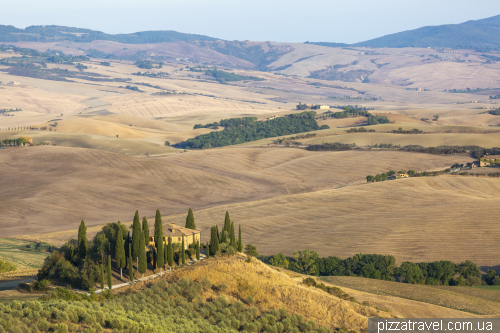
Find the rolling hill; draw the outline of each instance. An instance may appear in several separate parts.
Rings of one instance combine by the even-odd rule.
[[[460,24],[453,24],[434,26],[427,26],[416,29],[383,36],[378,38],[349,45],[338,43],[321,42],[312,44],[334,47],[344,47],[349,46],[379,48],[394,48],[415,47],[424,48],[428,47],[439,48],[471,49],[490,50],[496,50],[500,49],[500,15],[488,18],[468,21]]]

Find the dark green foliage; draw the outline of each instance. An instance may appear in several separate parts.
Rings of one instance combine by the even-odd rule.
[[[185,144],[187,147],[204,149],[207,148],[227,146],[266,138],[319,130],[319,127],[314,117],[308,116],[300,116],[303,114],[299,114],[263,121],[258,121],[252,120],[246,121],[242,121],[242,125],[233,127],[232,122],[225,123],[233,119],[223,120],[219,124],[227,124],[224,131],[217,131],[195,137],[187,140]]]
[[[209,250],[210,248],[210,254],[215,255],[219,250],[219,238],[217,228],[216,226],[215,226],[211,228],[211,234]]]
[[[130,282],[133,282],[134,278],[133,271],[133,266],[132,253],[132,249],[131,244],[129,244],[129,248],[128,265],[128,273]]]
[[[126,260],[124,243],[122,231],[120,228],[118,231],[116,243],[115,256],[116,267],[120,269],[120,275],[122,280],[123,280],[122,269],[126,266],[127,262]]]
[[[206,256],[207,259],[210,258],[210,247],[209,243],[207,243],[205,248]]]
[[[132,233],[132,256],[134,261],[137,260],[139,253],[140,242],[141,232],[141,226],[139,218],[139,214],[136,210],[133,222]]]
[[[158,247],[158,243],[161,242],[163,242],[163,228],[161,214],[159,209],[157,209],[155,217],[155,229],[154,238],[155,246]]]
[[[306,150],[315,151],[341,151],[350,150],[354,149],[354,146],[350,144],[345,144],[337,142],[333,143],[323,143],[320,145],[309,145]]]
[[[193,212],[191,208],[189,208],[187,217],[186,218],[186,222],[185,226],[186,228],[195,230],[196,228]]]
[[[147,262],[146,249],[144,237],[143,233],[141,231],[141,234],[139,246],[139,255],[138,270],[142,275],[146,273],[147,267]]]
[[[131,256],[131,252],[129,250],[129,244],[131,247],[131,242],[130,233],[131,232],[127,231],[127,239],[126,237],[124,248],[125,246],[125,254],[127,258],[130,256]]]
[[[84,220],[82,220],[78,231],[78,257],[81,259],[85,259],[87,255],[88,245],[87,237],[86,233],[87,229],[85,225]]]
[[[237,247],[235,234],[234,225],[235,224],[231,223],[230,232],[230,246],[232,246],[236,251]]]
[[[222,230],[222,234],[225,231],[229,233],[230,233],[231,228],[231,224],[230,217],[228,211],[226,211],[224,225]],[[221,241],[222,243],[222,240]]]
[[[496,115],[500,115],[500,108],[498,109],[497,109],[489,111],[489,114]],[[500,98],[500,96],[497,97]]]
[[[238,244],[238,252],[242,252],[243,250],[242,236],[241,229],[241,225],[239,225],[239,229]]]
[[[167,265],[168,263],[168,247],[166,242],[164,240],[163,245],[163,250],[164,262],[163,260],[164,265]]]
[[[101,266],[100,281],[100,285],[101,289],[104,289],[104,268],[103,264],[99,265]]]
[[[167,261],[169,266],[172,267],[174,262],[174,257],[172,241],[171,237],[168,238],[168,242],[167,251],[168,261]]]
[[[205,75],[211,76],[215,78],[216,81],[222,82],[243,81],[243,80],[262,81],[265,79],[251,76],[245,76],[219,70],[215,69],[205,71]]]
[[[40,242],[38,243],[31,243],[27,245],[21,247],[20,250],[24,251],[33,252],[48,252],[50,253],[55,251],[59,249],[57,247],[45,242]]]
[[[156,250],[157,256],[156,254],[157,259],[156,260],[156,265],[153,267],[157,267],[161,269],[160,270],[163,268],[165,261],[165,260],[164,242],[160,241]]]
[[[481,277],[481,272],[477,266],[476,264],[469,260],[466,260],[466,261],[458,265],[456,269],[457,272],[466,279],[468,279],[471,277]]]
[[[396,269],[394,273],[398,276],[400,281],[412,284],[417,284],[425,282],[425,278],[420,268],[417,264],[410,262],[404,262],[401,266]]]
[[[149,243],[149,239],[150,237],[149,232],[149,228],[147,218],[148,217],[144,216],[142,222],[142,230],[144,234],[145,242],[146,245],[150,244]]]
[[[199,240],[196,244],[196,259],[199,260],[200,260],[200,245]]]
[[[185,265],[185,245],[184,236],[182,236],[181,246],[181,250],[180,251],[181,255],[182,265]]]
[[[497,276],[496,271],[494,270],[489,270],[489,268],[485,277],[485,280],[488,285],[493,285],[494,281]]]
[[[107,275],[107,284],[109,289],[111,290],[112,288],[112,277],[111,260],[111,256],[108,256],[108,260]]]
[[[258,255],[256,248],[256,247],[250,244],[247,244],[246,248],[245,246],[245,253],[249,256],[253,257],[257,257]]]

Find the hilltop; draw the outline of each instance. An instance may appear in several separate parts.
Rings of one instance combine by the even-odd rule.
[[[414,47],[421,48],[429,47],[436,48],[470,49],[489,50],[496,50],[500,49],[500,15],[478,20],[472,20],[459,24],[452,24],[433,26],[427,26],[416,29],[396,33],[357,43],[351,44],[321,42],[312,44],[334,47],[349,47],[392,48]]]

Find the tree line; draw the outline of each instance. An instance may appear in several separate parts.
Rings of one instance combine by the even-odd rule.
[[[355,276],[390,281],[398,281],[406,283],[436,285],[483,285],[479,268],[471,261],[467,260],[459,264],[455,264],[450,261],[440,261],[416,263],[404,262],[398,267],[394,257],[390,255],[368,254],[357,254],[352,257],[342,259],[335,256],[321,257],[314,251],[305,250],[295,252],[291,258],[281,253],[269,256],[259,256],[258,258],[268,264],[304,274],[316,276]],[[485,283],[491,284],[496,283],[500,284],[500,277],[496,277],[496,272],[488,271],[489,276]]]
[[[256,121],[256,117],[236,118],[222,120],[217,124],[211,124],[212,128],[215,126],[228,126],[224,130],[205,134],[189,139],[185,143],[185,147],[201,149],[219,147],[243,143],[271,137],[275,137],[312,131],[322,129],[326,129],[328,126],[319,127],[313,115],[309,113],[294,114],[265,121]]]
[[[164,242],[163,237],[163,227],[161,213],[157,209],[155,218],[154,235],[149,235],[148,219],[144,216],[141,223],[138,211],[135,213],[132,225],[128,228],[119,222],[106,224],[89,242],[87,238],[87,227],[82,219],[78,232],[78,239],[73,239],[64,244],[58,251],[54,251],[45,261],[37,276],[38,280],[48,279],[70,284],[75,287],[86,289],[91,288],[98,283],[104,288],[105,282],[105,276],[107,276],[107,285],[111,289],[112,261],[120,272],[120,276],[123,281],[123,269],[127,268],[129,281],[134,282],[134,264],[139,274],[145,274],[149,264],[151,270],[157,270],[161,273],[164,268],[173,266],[175,261],[178,265],[185,264],[188,255],[192,258],[200,259],[200,253],[203,248],[199,241],[191,244],[185,249],[185,240],[183,235],[181,244],[172,241],[171,236]],[[193,212],[189,208],[185,227],[194,230],[196,227]],[[153,236],[154,242],[150,246],[150,236]]]
[[[28,141],[24,138],[20,137],[22,138],[12,139],[5,139],[0,142],[0,147],[3,146],[21,146],[26,143],[28,143]]]
[[[246,76],[233,73],[220,70],[216,68],[212,69],[210,69],[206,70],[204,74],[210,76],[211,76],[216,80],[220,82],[227,82],[242,81],[246,80],[259,81],[265,81],[263,80],[265,79],[251,76]]]

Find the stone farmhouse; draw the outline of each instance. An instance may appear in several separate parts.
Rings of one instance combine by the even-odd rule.
[[[174,221],[173,223],[169,224],[163,224],[163,240],[168,244],[168,238],[171,237],[173,243],[182,243],[182,239],[184,236],[185,249],[188,249],[189,245],[193,243],[201,242],[201,231],[197,230],[190,229],[176,225]],[[150,237],[149,245],[155,246],[154,239],[154,231],[155,233],[154,227],[149,229]]]

